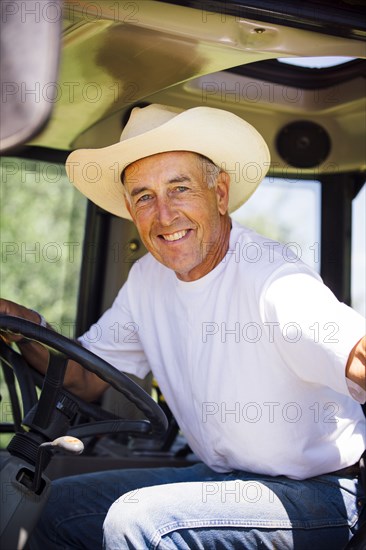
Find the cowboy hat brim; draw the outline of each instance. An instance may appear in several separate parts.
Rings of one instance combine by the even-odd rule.
[[[80,149],[71,153],[66,162],[66,171],[71,182],[88,198],[99,206],[117,216],[131,219],[125,204],[123,186],[120,179],[122,171],[130,164],[140,159],[159,153],[174,151],[191,151],[206,156],[222,169],[228,172],[230,177],[229,212],[233,212],[250,197],[264,177],[270,165],[270,154],[265,141],[255,128],[237,116],[224,110],[206,107],[196,107],[182,112],[157,127],[108,147],[97,149]]]

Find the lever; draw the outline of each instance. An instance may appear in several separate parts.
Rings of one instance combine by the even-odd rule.
[[[66,436],[62,436],[50,442],[42,443],[39,447],[37,453],[34,476],[32,487],[32,491],[36,493],[39,491],[41,484],[41,480],[45,462],[46,452],[51,450],[55,450],[58,448],[73,454],[77,455],[82,453],[84,449],[84,444],[78,439],[72,436]]]

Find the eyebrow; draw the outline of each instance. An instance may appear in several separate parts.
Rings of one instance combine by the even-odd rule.
[[[191,179],[189,176],[183,175],[179,175],[181,176],[176,176],[170,179],[167,183],[181,183],[187,181],[191,181]]]
[[[178,175],[180,176],[175,176],[170,179],[166,182],[167,185],[175,183],[191,182],[191,178],[188,177],[190,176],[182,175]],[[132,190],[130,194],[131,197],[134,197],[146,191],[152,190],[145,186],[141,186],[143,187],[138,187]]]
[[[148,190],[148,188],[146,187],[139,187],[134,189],[133,190],[130,194],[132,198],[139,194]]]

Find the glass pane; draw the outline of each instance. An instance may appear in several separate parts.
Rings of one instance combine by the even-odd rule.
[[[231,216],[245,226],[255,229],[258,233],[287,245],[303,261],[319,272],[320,268],[320,219],[321,197],[320,183],[316,181],[297,181],[274,178],[266,178],[248,201]]]
[[[316,69],[326,68],[338,66],[350,62],[356,58],[350,57],[333,57],[314,57],[292,58],[279,58],[278,61],[291,65]]]
[[[66,336],[73,336],[82,251],[82,242],[85,222],[86,200],[68,181],[63,165],[24,159],[5,157],[0,160],[1,194],[1,265],[0,270],[1,296],[40,311],[54,328]]]
[[[42,312],[49,323],[59,332],[70,337],[74,336],[74,332],[86,206],[86,199],[69,184],[63,165],[16,158],[4,157],[0,159],[0,229],[1,251],[0,276],[0,296],[6,298]],[[0,372],[0,392],[2,397],[0,415],[0,422],[13,422],[12,409],[7,388],[2,379],[2,372]],[[0,434],[0,448],[5,448],[12,434]]]
[[[366,262],[365,258],[366,246],[366,223],[365,219],[366,205],[366,184],[361,190],[353,201],[352,208],[352,260],[351,267],[352,271],[351,280],[351,299],[352,307],[366,317]]]

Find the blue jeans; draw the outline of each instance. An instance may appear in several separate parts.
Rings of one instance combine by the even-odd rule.
[[[102,472],[66,478],[55,481],[49,502],[30,542],[31,550],[87,549],[96,550],[103,547],[103,523],[104,527],[104,547],[109,550],[139,550],[150,549],[167,550],[256,549],[260,548],[332,550],[343,549],[357,527],[360,515],[366,513],[366,499],[358,485],[357,478],[325,475],[303,481],[296,481],[283,477],[260,476],[239,471],[216,473],[202,463],[183,468],[138,469]]]

